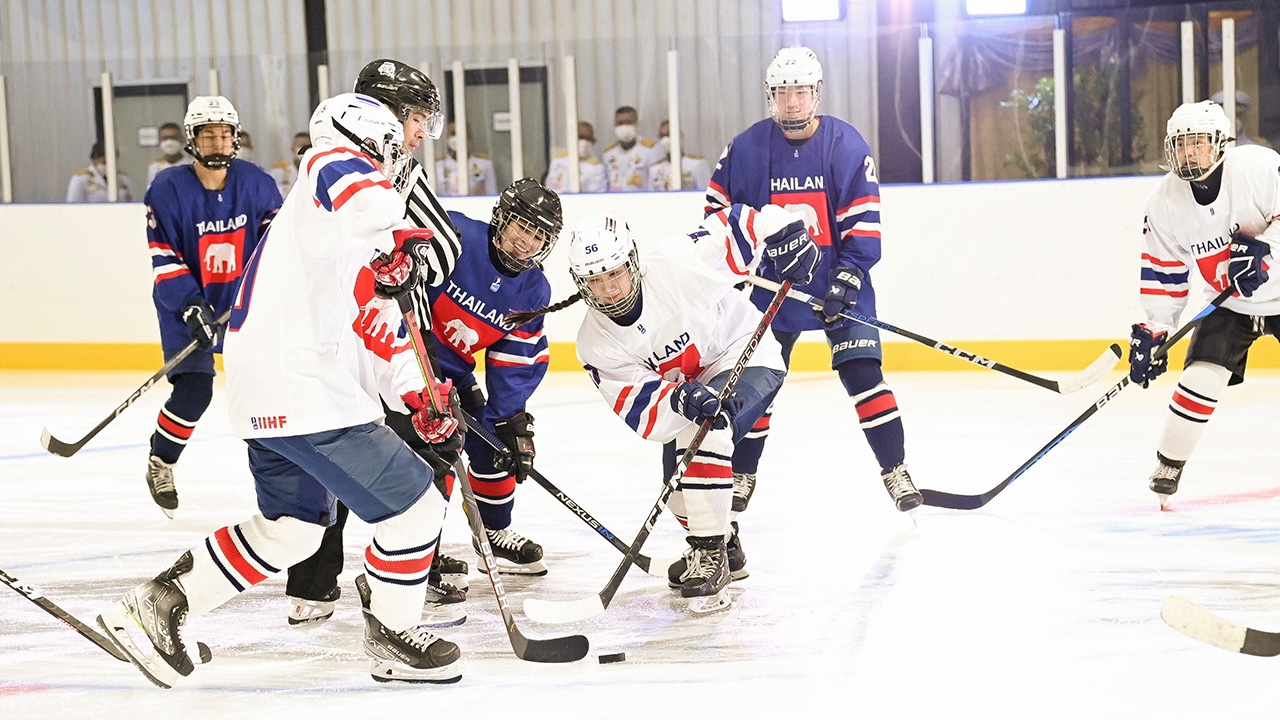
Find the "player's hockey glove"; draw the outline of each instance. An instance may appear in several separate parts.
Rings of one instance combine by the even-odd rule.
[[[1271,252],[1269,245],[1241,232],[1233,232],[1231,242],[1227,273],[1228,277],[1239,293],[1245,297],[1250,297],[1268,280],[1269,276],[1262,259]]]
[[[457,437],[460,443],[459,423],[446,409],[442,412],[437,412],[432,408],[426,391],[407,392],[400,397],[411,412],[411,419],[415,432],[427,443],[434,447],[448,445]],[[451,389],[446,385],[446,391]]]
[[[498,419],[494,422],[495,432],[506,447],[497,453],[494,460],[495,468],[503,472],[514,474],[517,483],[523,482],[533,470],[533,463],[536,453],[533,440],[534,434],[534,417],[526,412],[522,412],[507,418]]]
[[[796,285],[804,285],[811,281],[815,270],[820,260],[820,251],[806,230],[803,221],[797,220],[765,239],[765,247],[764,254],[772,260],[776,271],[781,279],[790,281]]]
[[[189,301],[182,311],[180,316],[186,325],[191,339],[197,343],[201,349],[208,350],[214,347],[219,342],[222,328],[217,322],[212,308],[208,302],[201,297]]]
[[[428,445],[426,449],[419,451],[420,456],[433,468],[434,481],[444,497],[450,497],[452,489],[446,477],[459,457],[465,438],[465,425],[460,425],[459,430],[442,443]],[[461,418],[459,396],[457,390],[451,387],[451,383],[444,383],[442,387],[449,387],[449,405],[454,418]]]
[[[719,430],[728,427],[742,408],[742,400],[733,394],[722,403],[712,389],[695,380],[681,383],[671,395],[671,404],[673,409],[691,421],[700,424],[708,420],[713,420],[712,429]]]
[[[822,309],[819,313],[825,323],[832,328],[842,327],[849,324],[849,320],[839,317],[842,312],[851,311],[857,306],[859,293],[864,279],[864,272],[856,266],[837,266],[832,270],[825,298],[822,304]]]
[[[370,264],[375,280],[375,292],[382,297],[392,298],[403,295],[413,290],[420,280],[420,268],[425,264],[426,258],[434,233],[430,229],[412,228],[394,231],[395,246],[392,251],[373,260]]]
[[[1167,370],[1167,356],[1163,355],[1157,359],[1153,358],[1154,353],[1167,341],[1167,331],[1154,332],[1144,324],[1134,324],[1132,328],[1129,357],[1130,367],[1129,377],[1131,382],[1147,388],[1151,382]]]

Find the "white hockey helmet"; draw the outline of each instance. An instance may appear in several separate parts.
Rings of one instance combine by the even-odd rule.
[[[636,246],[626,222],[607,215],[599,214],[586,217],[578,223],[571,236],[569,246],[569,261],[570,271],[580,294],[587,304],[609,317],[623,316],[634,307],[640,295],[641,277]]]
[[[1221,106],[1207,99],[1196,103],[1185,103],[1176,108],[1167,123],[1164,145],[1165,158],[1170,168],[1179,178],[1189,181],[1202,180],[1212,173],[1222,161],[1224,152],[1228,144],[1233,141],[1230,123]],[[1207,143],[1212,158],[1206,162],[1201,157],[1201,153],[1194,149],[1200,142]]]
[[[239,152],[241,127],[238,113],[230,101],[222,96],[197,96],[189,104],[184,119],[184,127],[187,143],[184,149],[203,165],[211,169],[221,169],[227,167]],[[199,131],[205,125],[227,124],[232,130],[233,146],[231,154],[214,154],[207,156],[201,155],[196,148],[195,139]]]
[[[774,57],[767,69],[764,83],[768,110],[772,118],[784,131],[797,132],[805,129],[816,115],[821,96],[821,89],[823,77],[821,64],[816,55],[810,48],[802,47],[783,47]],[[793,88],[812,87],[813,101],[809,114],[802,119],[783,119],[776,100],[776,89],[789,87]]]
[[[372,97],[356,93],[343,93],[322,101],[314,111],[309,124],[311,142],[314,147],[344,147],[365,154],[381,165],[381,171],[388,179],[397,177],[412,157],[402,151],[404,138],[403,127],[393,112],[380,101]]]

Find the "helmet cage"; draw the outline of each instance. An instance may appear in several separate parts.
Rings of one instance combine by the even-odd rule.
[[[631,311],[640,297],[642,275],[638,261],[638,252],[626,223],[604,215],[586,218],[578,224],[571,238],[569,252],[570,272],[580,295],[586,303],[608,317],[620,317]],[[631,288],[623,297],[612,299],[601,298],[592,288],[589,281],[611,275],[620,269],[624,271],[617,276],[629,278]]]
[[[559,196],[553,191],[546,188],[532,178],[524,178],[515,182],[503,191],[492,212],[490,236],[498,258],[505,269],[516,274],[540,265],[552,251],[563,227],[563,221]],[[538,251],[525,260],[502,248],[504,233],[514,223],[525,237],[535,237],[541,240],[542,244]]]
[[[594,272],[571,267],[571,274],[582,298],[591,307],[612,318],[623,316],[634,308],[640,296],[641,284],[641,274],[638,262],[638,252],[633,245],[623,265]],[[625,296],[617,300],[609,301],[597,297],[588,285],[589,279],[607,274],[619,268],[625,268],[626,274],[630,278],[631,289]]]
[[[801,132],[807,128],[816,116],[821,99],[821,92],[822,80],[815,85],[804,86],[788,84],[770,85],[765,82],[767,108],[773,120],[784,132]],[[776,90],[806,87],[812,88],[813,100],[809,113],[802,119],[783,119],[775,94]]]
[[[219,170],[228,167],[241,149],[240,136],[241,128],[238,113],[226,98],[219,96],[201,96],[196,98],[189,104],[183,125],[186,141],[184,150],[202,165],[212,170]],[[218,153],[203,155],[197,150],[196,139],[200,130],[207,125],[228,125],[231,129],[233,138],[231,154]]]
[[[822,67],[815,53],[807,47],[784,47],[777,52],[766,70],[764,83],[767,107],[771,117],[784,132],[799,132],[805,130],[816,117],[821,98],[821,90],[823,78]],[[803,119],[783,119],[783,108],[779,106],[777,95],[779,89],[797,89],[806,87],[812,88],[813,100],[809,113]]]
[[[1172,172],[1183,181],[1201,181],[1213,172],[1222,161],[1226,146],[1232,139],[1218,129],[1211,132],[1186,132],[1166,136],[1164,143],[1165,160]],[[1202,142],[1207,143],[1211,149],[1211,159],[1207,165],[1200,163],[1200,153],[1194,149]]]

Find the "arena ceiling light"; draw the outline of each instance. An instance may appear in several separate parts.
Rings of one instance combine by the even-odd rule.
[[[1027,13],[1027,0],[965,0],[965,13],[969,16],[1014,15],[1021,15]]]
[[[843,0],[781,0],[783,22],[799,22],[840,20],[843,7]]]

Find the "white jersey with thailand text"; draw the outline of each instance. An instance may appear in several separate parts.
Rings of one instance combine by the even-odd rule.
[[[751,275],[760,261],[766,239],[802,217],[771,204],[758,211],[743,205],[734,205],[708,216],[696,231],[641,246],[638,257],[642,275],[641,312],[635,323],[623,327],[593,308],[588,310],[577,336],[577,356],[608,404],[642,438],[663,442],[671,440],[691,422],[672,408],[669,395],[682,381],[697,380],[704,383],[734,367],[763,315],[735,286]],[[748,365],[785,371],[780,348],[772,334],[766,331]]]
[[[1192,270],[1206,282],[1205,298],[1211,299],[1231,284],[1227,272],[1232,232],[1241,232],[1268,243],[1273,250],[1263,261],[1271,277],[1249,299],[1235,294],[1222,304],[1224,308],[1246,315],[1267,316],[1280,315],[1280,271],[1275,268],[1275,252],[1280,244],[1280,155],[1268,148],[1256,145],[1226,149],[1223,161],[1220,192],[1212,203],[1201,206],[1193,196],[1190,184],[1169,173],[1149,196],[1145,214],[1140,296],[1148,325],[1158,330],[1174,329],[1188,298]]]
[[[395,247],[394,231],[407,228],[404,200],[365,155],[341,147],[310,148],[303,158],[298,179],[244,271],[242,284],[234,303],[224,352],[232,427],[241,438],[294,436],[382,421],[381,396],[393,410],[403,410],[402,393],[422,390],[423,381],[396,302],[376,296],[369,261]]]

